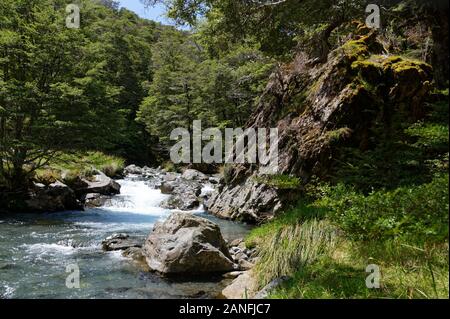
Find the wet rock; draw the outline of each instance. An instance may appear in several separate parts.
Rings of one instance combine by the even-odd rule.
[[[102,240],[102,246],[103,250],[108,251],[112,251],[125,250],[132,247],[139,248],[141,248],[143,244],[141,240],[133,238],[130,238],[129,234],[124,234],[120,233],[122,234],[115,234],[106,238],[103,242]]]
[[[249,257],[243,252],[238,252],[235,256],[235,260],[238,260],[239,261],[243,259],[246,260],[248,260]]]
[[[232,247],[240,245],[243,241],[244,243],[244,239],[242,238],[239,238],[235,239],[229,243],[229,246]]]
[[[199,196],[201,195],[202,186],[199,182],[193,181],[182,180],[178,180],[170,183],[173,188],[170,198],[161,204],[161,207],[169,209],[190,210],[197,208],[200,204],[200,200]]]
[[[180,174],[176,173],[174,173],[168,172],[163,175],[163,180],[166,182],[173,182],[180,178]]]
[[[26,206],[25,210],[33,212],[55,212],[69,210],[81,210],[83,205],[78,201],[74,191],[66,185],[59,181],[58,181],[47,186],[40,184],[35,184],[30,191],[29,197],[25,202]]]
[[[85,207],[91,208],[102,207],[111,197],[96,193],[90,193],[83,196],[83,201],[85,205]]]
[[[93,193],[97,193],[103,195],[113,195],[120,194],[120,190],[121,186],[116,182],[112,179],[107,176],[103,173],[97,170],[96,170],[94,175],[93,175],[91,180],[83,179],[87,186],[83,188],[77,190],[78,193],[86,194]]]
[[[152,232],[148,237],[144,246],[143,251],[149,266],[152,270],[168,275],[183,274],[198,274],[228,272],[234,270],[234,264],[228,251],[218,225],[210,221],[191,214],[181,213],[172,213],[165,222],[156,224]]]
[[[123,256],[131,259],[144,271],[150,271],[150,269],[147,264],[146,261],[142,248],[136,247],[130,247],[126,249],[122,252]]]

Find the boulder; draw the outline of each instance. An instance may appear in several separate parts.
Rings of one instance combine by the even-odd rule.
[[[142,175],[144,172],[145,171],[141,168],[133,164],[124,168],[124,172],[125,174]]]
[[[92,208],[101,207],[105,205],[105,204],[111,197],[96,193],[90,193],[85,195],[84,195],[82,199],[84,203],[85,207]]]
[[[176,181],[168,182],[163,183],[162,185],[166,185],[170,184],[171,192],[171,196],[165,201],[161,205],[161,207],[169,209],[175,209],[187,211],[188,210],[192,210],[200,206],[200,200],[199,196],[201,196],[202,186],[199,182],[195,181],[190,181],[181,179]],[[166,189],[161,188],[162,191],[169,191]]]
[[[257,290],[257,284],[254,275],[251,271],[246,271],[241,274],[229,285],[222,290],[222,296],[227,299],[247,299],[251,298],[256,294]]]
[[[40,184],[34,184],[30,192],[29,197],[25,202],[26,206],[25,210],[32,212],[53,212],[69,210],[81,210],[82,206],[78,200],[74,191],[66,185],[59,181],[57,181],[47,186]]]
[[[177,212],[170,215],[166,221],[156,224],[152,232],[148,237],[143,247],[143,251],[149,266],[152,270],[166,275],[187,274],[195,275],[209,273],[217,273],[230,272],[236,268],[232,260],[218,225],[206,219],[190,214]]]
[[[86,194],[91,193],[95,193],[103,195],[113,195],[120,194],[120,190],[121,186],[116,182],[112,179],[107,176],[103,173],[97,170],[93,176],[91,180],[83,179],[87,186],[77,191]]]
[[[188,180],[207,181],[209,178],[208,176],[196,170],[192,169],[186,169],[182,175],[182,178]]]
[[[238,219],[250,222],[259,222],[272,217],[278,213],[283,208],[283,199],[286,192],[264,184],[259,183],[250,179],[246,182],[241,184],[225,186],[222,190],[217,189],[206,202],[205,205],[209,212],[221,218],[234,220]]]
[[[168,182],[163,182],[161,185],[160,189],[162,194],[172,194],[175,188],[172,183]]]

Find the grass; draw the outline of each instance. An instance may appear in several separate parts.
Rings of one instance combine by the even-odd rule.
[[[254,247],[258,246],[264,242],[273,234],[281,230],[285,227],[302,223],[304,221],[311,219],[319,219],[323,216],[325,212],[323,208],[317,207],[310,205],[305,204],[303,201],[299,201],[298,204],[293,207],[282,214],[278,216],[273,220],[268,223],[261,225],[260,227],[254,228],[246,238],[246,246],[250,247]]]
[[[114,177],[122,171],[125,165],[125,160],[118,157],[109,155],[99,152],[76,152],[72,153],[63,153],[51,162],[48,166],[37,171],[34,178],[38,182],[45,184],[53,183],[54,181],[64,179],[66,182],[74,179],[78,176],[88,177],[92,175],[94,169],[100,170],[108,176]]]
[[[310,219],[301,224],[295,224],[279,228],[268,236],[259,246],[259,261],[255,269],[260,287],[264,286],[274,279],[283,276],[291,274],[298,270],[308,266],[321,256],[329,254],[334,248],[337,242],[337,238],[335,230],[331,224],[324,220]]]
[[[329,298],[363,299],[370,298],[391,298],[414,299],[449,298],[448,273],[448,244],[420,247],[416,247],[400,242],[370,243],[359,243],[348,241],[342,241],[333,254],[323,256],[314,263],[300,269],[294,273],[293,278],[272,294],[270,298],[312,298],[316,299]],[[370,274],[366,272],[366,267],[372,263],[379,267],[381,275],[379,289],[371,289],[366,287],[366,278]]]

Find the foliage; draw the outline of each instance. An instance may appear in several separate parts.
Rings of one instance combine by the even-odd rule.
[[[322,256],[314,263],[298,270],[288,282],[272,294],[270,298],[342,299],[379,298],[424,299],[448,298],[449,294],[448,277],[448,244],[422,246],[418,247],[399,241],[357,243],[341,240],[333,254]],[[369,264],[377,264],[381,269],[380,289],[367,289],[366,284],[366,279],[369,274],[364,271]]]
[[[271,281],[282,276],[290,274],[312,263],[320,256],[325,255],[331,252],[337,244],[337,240],[335,230],[327,221],[311,219],[299,224],[294,224],[279,228],[268,236],[258,247],[258,255],[260,259],[256,267],[256,271],[258,275],[259,286],[263,287]]]
[[[194,120],[202,120],[202,127],[217,127],[222,129],[226,127],[243,127],[253,109],[254,101],[262,92],[267,82],[273,63],[254,48],[243,46],[237,46],[221,59],[209,59],[207,54],[194,38],[175,30],[166,30],[162,35],[160,40],[153,47],[153,63],[156,68],[153,81],[149,88],[148,96],[143,100],[138,115],[138,122],[145,124],[149,134],[158,137],[159,141],[167,147],[170,143],[170,134],[174,128],[184,128],[192,132],[192,125]]]
[[[108,176],[115,177],[122,172],[125,165],[124,159],[99,152],[88,151],[90,152],[76,152],[59,154],[50,162],[48,166],[37,170],[35,176],[33,177],[35,181],[46,184],[50,184],[56,180],[64,179],[65,181],[73,179],[81,176],[88,177],[91,175],[94,169],[100,170]]]

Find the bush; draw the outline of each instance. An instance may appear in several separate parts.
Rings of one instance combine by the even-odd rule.
[[[353,189],[341,184],[334,187],[330,187],[325,191],[326,195],[315,203],[320,206],[330,209],[330,218],[338,224],[351,237],[364,240],[383,240],[400,237],[409,238],[419,242],[438,242],[446,240],[448,236],[449,209],[448,174],[441,176],[436,176],[431,183],[415,186],[398,188],[392,191],[375,191],[366,196],[357,192]]]

